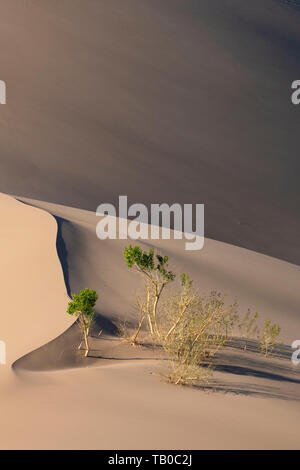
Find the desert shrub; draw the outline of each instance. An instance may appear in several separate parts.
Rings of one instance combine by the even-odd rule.
[[[201,296],[192,287],[192,283],[187,276],[182,275],[182,290],[180,294],[170,299],[167,308],[168,314],[163,317],[168,325],[164,330],[168,332],[163,336],[162,343],[167,356],[171,359],[168,380],[177,384],[197,381],[206,382],[211,375],[213,369],[212,360],[218,350],[224,346],[237,318],[237,306],[236,302],[226,307],[225,296],[213,291],[209,296]]]
[[[123,333],[123,337],[135,346],[145,319],[147,322],[153,345],[158,343],[163,349],[169,361],[169,369],[167,375],[168,381],[178,384],[186,384],[198,381],[206,383],[213,372],[213,359],[216,354],[233,336],[238,330],[245,341],[244,349],[247,349],[247,340],[256,337],[260,341],[261,349],[267,356],[275,345],[280,329],[278,325],[271,325],[270,321],[266,322],[263,334],[259,338],[259,330],[257,325],[258,313],[253,314],[249,311],[241,321],[238,311],[238,305],[237,300],[230,304],[226,304],[226,296],[213,290],[209,295],[200,295],[198,290],[194,288],[193,282],[184,272],[180,277],[180,287],[175,283],[176,287],[174,291],[169,290],[167,295],[162,296],[165,287],[175,279],[175,275],[168,267],[168,257],[157,254],[152,250],[144,251],[138,246],[134,247],[130,245],[123,251],[128,268],[134,267],[144,278],[144,293],[141,297],[137,297],[138,315],[138,323],[134,334]]]
[[[213,290],[208,296],[201,296],[198,291],[193,286],[193,281],[185,274],[181,274],[181,289],[178,294],[176,293],[168,297],[164,305],[164,314],[162,315],[165,333],[163,337],[166,342],[171,335],[177,334],[182,325],[188,332],[191,327],[195,331],[202,332],[209,333],[210,341],[214,338],[215,342],[222,338],[222,342],[226,342],[233,331],[238,321],[238,305],[236,301],[226,307],[226,296]]]
[[[139,343],[137,339],[142,327],[144,319],[145,318],[143,312],[140,310],[138,325],[139,326],[133,325],[127,321],[122,321],[118,322],[117,329],[118,327],[118,335],[122,340],[123,342],[131,344],[133,346],[137,346]]]
[[[278,324],[273,324],[272,326],[271,320],[267,320],[265,323],[263,331],[260,337],[260,341],[261,349],[262,353],[267,357],[273,350],[276,347],[279,334],[280,334],[281,329]]]
[[[176,385],[195,385],[199,383],[199,382],[204,385],[209,384],[213,371],[213,367],[204,367],[197,365],[186,364],[182,364],[177,361],[170,361],[168,370],[168,374],[164,374],[168,382],[172,383]]]
[[[162,337],[166,340],[169,338],[187,315],[189,310],[197,303],[198,295],[197,291],[193,287],[193,281],[185,274],[181,274],[181,288],[178,292],[178,289],[167,297],[161,305],[161,309],[163,313],[163,317],[161,320]]]
[[[248,349],[247,348],[249,338],[250,339],[258,339],[260,334],[260,331],[257,324],[257,321],[259,317],[259,313],[257,311],[253,314],[251,314],[251,310],[250,312],[249,308],[244,318],[240,322],[238,326],[239,330],[239,333],[242,338],[244,338],[244,350]]]
[[[87,288],[80,291],[79,295],[75,294],[73,295],[73,299],[68,305],[67,314],[73,315],[77,317],[78,324],[81,330],[83,338],[78,348],[80,350],[83,340],[85,344],[85,357],[87,357],[90,349],[89,344],[89,335],[91,327],[93,323],[95,314],[94,307],[98,298],[96,291]]]
[[[131,344],[133,344],[131,340],[132,340],[132,329],[130,325],[126,320],[121,320],[123,321],[119,321],[117,327],[117,332],[118,336],[122,339],[123,342],[127,342]]]
[[[147,319],[151,335],[161,337],[160,328],[158,322],[158,308],[162,293],[167,284],[174,280],[175,276],[172,272],[168,270],[168,257],[158,254],[154,255],[154,250],[147,251],[143,251],[139,246],[133,247],[130,245],[124,249],[124,256],[128,267],[130,268],[134,267],[143,277],[145,282],[144,285],[145,294],[143,298],[138,298],[139,323],[136,331],[132,338],[133,345],[137,342],[137,338],[142,327],[144,320]]]

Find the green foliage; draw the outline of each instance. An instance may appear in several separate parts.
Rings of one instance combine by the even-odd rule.
[[[79,315],[80,313],[88,317],[92,316],[94,313],[94,307],[98,298],[96,291],[87,288],[80,291],[79,295],[73,294],[73,300],[68,303],[68,307],[67,312],[71,315]]]
[[[68,303],[67,313],[76,316],[78,320],[79,326],[82,332],[84,342],[86,351],[85,356],[87,356],[90,349],[89,344],[88,338],[90,331],[94,318],[95,313],[94,308],[98,298],[96,291],[87,288],[80,291],[79,295],[75,294],[73,296],[73,300]],[[81,349],[82,340],[78,348]]]
[[[168,257],[157,254],[155,256],[153,248],[148,252],[143,250],[138,246],[133,247],[130,245],[125,248],[123,255],[129,268],[135,267],[139,273],[143,275],[145,281],[144,286],[145,294],[144,299],[138,299],[139,315],[139,324],[136,333],[132,338],[132,344],[137,343],[137,338],[141,330],[144,319],[147,318],[150,332],[152,336],[156,335],[160,338],[160,330],[158,318],[158,309],[162,293],[166,285],[175,279],[175,275],[172,271],[168,270]]]
[[[280,333],[281,329],[278,324],[273,324],[272,326],[271,320],[267,320],[265,323],[264,329],[262,334],[260,338],[261,348],[262,352],[265,354],[266,358],[272,350],[276,347],[277,343],[277,340]]]
[[[191,280],[189,276],[184,273],[183,272],[180,276],[181,280],[181,286],[187,289],[189,289],[191,288],[193,284],[193,280]]]
[[[151,249],[148,254],[147,251],[143,252],[139,246],[132,247],[131,245],[127,246],[124,251],[124,256],[126,260],[127,264],[129,268],[133,267],[135,265],[141,269],[150,271],[154,269],[154,251],[155,250]]]
[[[175,276],[172,272],[167,270],[168,256],[162,256],[158,254],[154,255],[154,250],[152,249],[148,252],[144,251],[138,246],[133,247],[130,245],[126,247],[123,254],[126,261],[128,267],[130,268],[134,266],[141,272],[147,275],[156,270],[161,274],[165,282],[168,282],[174,280]]]
[[[130,245],[124,249],[124,257],[129,268],[135,267],[138,272],[144,277],[144,287],[145,295],[137,298],[139,317],[137,329],[132,336],[127,336],[127,341],[134,345],[146,318],[153,344],[160,344],[169,360],[170,368],[167,376],[169,381],[178,384],[186,384],[198,381],[207,382],[213,370],[213,359],[216,354],[238,330],[245,339],[245,350],[247,346],[247,339],[255,337],[260,340],[261,350],[266,356],[275,346],[281,328],[277,325],[272,325],[269,320],[265,323],[265,327],[261,338],[257,324],[259,313],[252,314],[248,309],[246,316],[241,320],[238,311],[238,305],[237,301],[227,304],[225,295],[214,291],[208,295],[200,295],[194,287],[192,279],[185,273],[180,274],[180,287],[172,294],[161,296],[165,286],[175,279],[175,274],[168,269],[168,257],[160,254],[155,254],[154,250],[144,251],[138,246],[133,247]]]

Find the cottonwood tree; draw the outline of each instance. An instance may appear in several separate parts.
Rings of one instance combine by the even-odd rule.
[[[168,283],[174,280],[175,274],[168,270],[168,257],[158,254],[154,255],[154,250],[152,249],[148,252],[143,250],[138,246],[133,247],[130,245],[124,249],[124,256],[128,267],[130,268],[134,267],[145,279],[145,285],[146,295],[144,301],[139,301],[139,312],[140,312],[138,329],[132,338],[132,344],[136,343],[138,335],[141,329],[144,319],[147,318],[150,332],[152,336],[156,334],[159,339],[161,335],[158,320],[158,306],[163,290]]]
[[[67,312],[68,314],[76,316],[80,328],[82,333],[83,338],[78,348],[80,350],[83,340],[85,344],[85,357],[87,357],[90,349],[89,344],[89,336],[90,330],[94,320],[95,313],[94,309],[98,296],[95,290],[91,290],[87,288],[80,291],[79,295],[75,294],[73,296],[73,300],[69,302]]]

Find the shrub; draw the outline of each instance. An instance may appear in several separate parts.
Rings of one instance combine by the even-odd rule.
[[[142,328],[144,320],[147,319],[153,345],[158,342],[163,348],[169,361],[168,381],[178,384],[196,383],[196,381],[207,382],[213,371],[213,359],[216,353],[222,348],[238,328],[245,341],[245,350],[247,346],[247,339],[254,336],[260,340],[261,349],[267,356],[276,344],[280,329],[278,325],[271,325],[270,320],[266,322],[263,334],[259,338],[259,331],[257,326],[258,312],[253,315],[248,311],[244,319],[240,320],[237,301],[227,305],[225,295],[214,291],[207,295],[200,295],[193,285],[193,281],[184,273],[180,275],[181,286],[162,299],[162,294],[166,286],[175,279],[175,274],[168,269],[168,257],[158,254],[154,255],[154,250],[144,251],[138,246],[133,247],[130,245],[124,249],[124,256],[129,268],[133,267],[143,276],[145,293],[143,297],[137,297],[138,313],[139,317],[137,329],[133,335],[124,334],[125,339],[134,345]]]
[[[75,294],[73,296],[73,300],[69,302],[67,312],[68,314],[76,316],[80,328],[82,333],[83,338],[78,348],[79,350],[83,341],[84,341],[86,350],[85,357],[87,357],[90,349],[89,344],[89,335],[90,331],[94,318],[95,312],[94,307],[98,298],[96,291],[87,288],[80,291],[79,295]]]
[[[251,314],[250,310],[248,310],[243,320],[238,324],[240,336],[244,338],[245,339],[244,350],[248,349],[247,348],[248,341],[250,338],[255,339],[253,338],[258,339],[260,334],[259,329],[257,325],[257,321],[259,316],[258,312],[252,315]]]
[[[278,324],[272,324],[270,320],[267,320],[265,323],[264,329],[262,334],[260,338],[261,350],[264,354],[267,357],[272,350],[276,347],[277,343],[277,340],[280,333],[281,329]]]
[[[162,343],[167,355],[171,360],[170,372],[167,379],[177,384],[182,383],[194,382],[196,379],[206,383],[212,372],[213,368],[211,362],[217,351],[225,345],[228,337],[229,329],[235,322],[237,304],[235,303],[226,307],[225,302],[225,297],[216,292],[212,292],[209,296],[200,296],[197,292],[192,289],[192,284],[188,277],[182,275],[182,292],[176,297],[170,299],[169,306],[169,315],[171,327],[163,339]]]
[[[150,250],[149,252],[144,251],[143,252],[139,246],[133,247],[130,245],[124,249],[124,256],[128,267],[130,268],[135,267],[138,272],[144,277],[145,282],[144,286],[145,290],[145,298],[139,300],[139,323],[136,332],[132,338],[132,343],[135,344],[145,318],[147,318],[150,332],[152,336],[156,335],[160,338],[160,330],[158,322],[158,306],[163,290],[168,283],[174,280],[175,276],[172,272],[168,270],[168,257],[157,254],[154,257],[154,250]]]
[[[208,384],[211,377],[213,371],[213,367],[202,367],[198,365],[194,365],[182,364],[177,361],[170,361],[168,373],[166,377],[168,382],[172,383],[176,385],[195,385],[200,382],[203,384]]]

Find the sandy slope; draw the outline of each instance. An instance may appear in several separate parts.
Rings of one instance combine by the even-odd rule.
[[[187,272],[203,291],[219,290],[227,294],[231,300],[238,297],[242,312],[249,308],[253,311],[258,311],[265,317],[269,316],[282,324],[282,338],[289,345],[294,339],[297,324],[300,333],[300,319],[299,314],[300,294],[299,289],[300,267],[286,262],[217,241],[206,239],[204,249],[199,251],[184,251],[184,240],[157,240],[143,245],[157,247],[169,256],[172,266],[176,272]],[[101,297],[101,313],[109,320],[122,316],[128,319],[134,315],[135,307],[135,299],[133,295],[139,285],[139,277],[128,271],[122,256],[123,249],[130,242],[126,240],[110,240],[100,241],[96,236],[96,224],[100,219],[92,212],[25,198],[20,199],[26,202],[46,210],[58,218],[62,237],[66,247],[61,253],[68,270],[67,280],[72,292],[80,290],[87,285],[99,289]]]
[[[289,344],[300,336],[299,163],[299,108],[290,105],[290,83],[300,77],[298,0],[224,0],[215,3],[202,0],[86,0],[84,10],[81,0],[0,0],[1,78],[7,82],[7,105],[0,107],[0,190],[63,205],[25,199],[26,205],[0,193],[0,232],[1,286],[0,339],[7,341],[7,366],[0,365],[0,448],[299,448],[300,390],[300,368],[291,366]],[[236,346],[229,349],[217,362],[214,385],[216,394],[166,385],[159,376],[161,363],[150,349],[130,349],[115,338],[115,321],[135,319],[134,293],[140,281],[126,267],[122,259],[123,241],[99,241],[95,234],[96,219],[94,211],[100,202],[116,203],[119,194],[127,194],[131,202],[206,203],[206,235],[231,245],[207,239],[203,252],[185,253],[182,241],[158,242],[154,245],[169,255],[174,270],[188,272],[203,291],[216,289],[238,297],[242,312],[249,307],[280,323],[285,346],[278,357],[266,362],[255,352],[242,353]],[[93,356],[84,361],[77,349],[78,332],[65,312],[69,292],[88,286],[100,292],[93,340]],[[277,257],[260,255],[257,251]]]
[[[104,338],[93,338],[94,357],[85,362],[74,348],[75,336],[70,335],[70,330],[58,340],[24,357],[15,363],[15,382],[10,386],[9,393],[2,393],[0,408],[1,422],[6,424],[0,431],[0,448],[263,448],[299,448],[298,427],[300,415],[299,393],[300,387],[300,370],[290,365],[290,350],[285,350],[281,357],[266,362],[256,353],[243,354],[239,349],[231,349],[218,365],[215,375],[216,393],[180,388],[163,383],[160,376],[162,364],[151,357],[151,351],[133,350],[121,345],[111,335],[111,321],[121,317],[133,318],[134,306],[131,298],[136,285],[135,276],[126,270],[120,253],[125,242],[113,241],[100,242],[95,235],[96,218],[93,213],[37,201],[29,201],[65,220],[61,226],[65,245],[70,287],[75,290],[87,285],[96,288],[101,296],[98,304],[99,326],[104,327]],[[282,324],[284,341],[288,344],[300,329],[298,310],[299,294],[296,288],[300,268],[271,258],[207,239],[204,251],[191,255],[183,250],[182,242],[159,242],[172,258],[175,268],[188,270],[204,290],[214,287],[226,290],[230,296],[237,295],[243,305],[256,307]],[[26,222],[26,229],[31,239],[42,232],[44,245],[34,242],[32,259],[40,259],[43,252],[54,251],[54,221],[48,214],[1,196],[1,207],[10,213],[9,222],[14,223],[14,213],[20,220],[28,214],[35,218],[36,224]],[[66,327],[67,320],[64,314],[65,298],[61,272],[58,268],[58,258],[47,259],[47,290],[63,293],[55,297],[55,314],[56,328]],[[26,346],[18,350],[22,354],[44,342],[46,336],[42,328],[35,329],[35,341],[30,338],[31,325],[26,324]],[[14,253],[15,243],[22,244],[21,252],[27,249],[27,239],[16,238],[13,230],[14,237],[5,240],[5,245]],[[23,274],[15,283],[16,289],[32,289],[32,278]],[[34,322],[41,308],[39,303],[41,296],[37,296],[30,322]],[[10,263],[19,269],[18,261],[10,257]],[[42,273],[45,265],[38,262],[37,266]],[[49,319],[44,324],[48,331]],[[7,288],[4,277],[2,285]]]
[[[6,429],[1,431],[1,447],[12,448],[18,447],[29,448],[68,448],[125,449],[150,448],[160,449],[173,448],[177,449],[226,448],[299,448],[298,424],[300,417],[300,404],[286,400],[265,399],[219,394],[208,394],[167,385],[148,373],[153,369],[153,365],[139,361],[120,365],[109,365],[102,368],[54,372],[31,377],[26,376],[15,390],[0,405],[2,419]]]
[[[71,319],[64,315],[68,299],[65,288],[62,270],[58,259],[55,245],[57,232],[57,225],[55,219],[46,212],[25,205],[8,196],[0,194],[0,206],[1,222],[0,237],[1,263],[0,280],[2,301],[1,302],[1,317],[0,338],[6,342],[7,356],[7,365],[0,367],[1,387],[3,383],[3,376],[7,374],[13,362],[21,356],[39,347],[64,331],[71,323]]]
[[[206,204],[206,235],[210,237],[300,264],[298,207],[300,203],[299,182],[299,108],[291,104],[291,83],[300,77],[300,49],[299,10],[287,7],[300,3],[292,0],[225,0],[214,2],[203,0],[85,0],[83,9],[83,0],[1,0],[0,42],[7,45],[0,50],[1,78],[8,83],[7,105],[0,110],[0,183],[2,191],[92,210],[101,202],[116,202],[119,194],[127,194],[132,202],[197,202]]]

